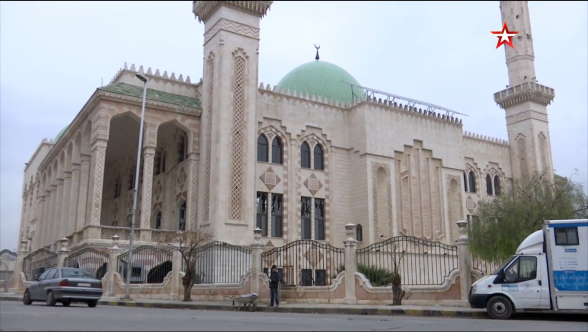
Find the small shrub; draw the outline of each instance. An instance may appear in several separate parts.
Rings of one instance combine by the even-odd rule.
[[[383,287],[388,286],[392,283],[394,278],[394,274],[386,269],[382,268],[379,268],[375,266],[369,266],[358,264],[358,272],[362,273],[370,282],[374,287]],[[341,265],[337,270],[337,274],[345,270],[345,266]]]

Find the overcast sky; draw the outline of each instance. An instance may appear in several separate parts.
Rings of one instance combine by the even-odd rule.
[[[16,249],[21,211],[24,166],[43,138],[54,138],[59,131],[70,123],[101,82],[108,83],[125,62],[184,75],[197,82],[202,75],[202,49],[204,25],[194,18],[191,1],[173,2],[1,2],[0,14],[1,170],[1,249]],[[364,86],[436,104],[470,116],[462,117],[464,130],[507,140],[504,111],[494,103],[492,94],[506,88],[508,78],[503,47],[496,49],[497,37],[489,33],[502,28],[499,2],[287,2],[277,1],[261,23],[259,81],[274,85],[294,67],[315,59],[314,43],[320,44],[320,59],[344,67]],[[569,177],[578,169],[573,179],[586,184],[588,176],[588,120],[587,113],[588,69],[587,2],[529,2],[534,43],[536,72],[539,83],[555,88],[555,101],[548,107],[553,160],[556,173]]]

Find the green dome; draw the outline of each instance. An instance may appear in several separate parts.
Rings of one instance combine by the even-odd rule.
[[[306,93],[310,96],[315,95],[316,97],[329,98],[342,103],[351,103],[353,99],[350,85],[345,83],[351,83],[355,85],[360,85],[357,80],[344,69],[336,65],[323,61],[312,61],[299,66],[294,69],[281,79],[277,86],[285,91],[290,90],[290,92],[296,91]],[[357,87],[353,87],[353,92],[357,98],[362,98],[364,94],[364,90]]]
[[[65,132],[67,130],[68,126],[67,126],[61,130],[57,135],[58,136],[56,136],[54,141],[57,142]]]

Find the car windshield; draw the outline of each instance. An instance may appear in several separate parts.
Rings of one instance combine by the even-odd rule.
[[[508,258],[497,270],[492,273],[492,275],[498,275],[498,273],[506,267],[509,263],[513,261],[517,256],[512,256]]]
[[[85,270],[79,269],[63,269],[62,272],[62,277],[65,278],[78,278],[91,279],[95,279],[95,277],[89,272]]]

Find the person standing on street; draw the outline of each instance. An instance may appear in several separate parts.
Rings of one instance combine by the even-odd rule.
[[[270,291],[270,307],[273,307],[275,302],[276,307],[279,307],[279,294],[278,290],[280,281],[281,281],[281,277],[277,269],[276,264],[271,267],[270,281],[269,285]]]

